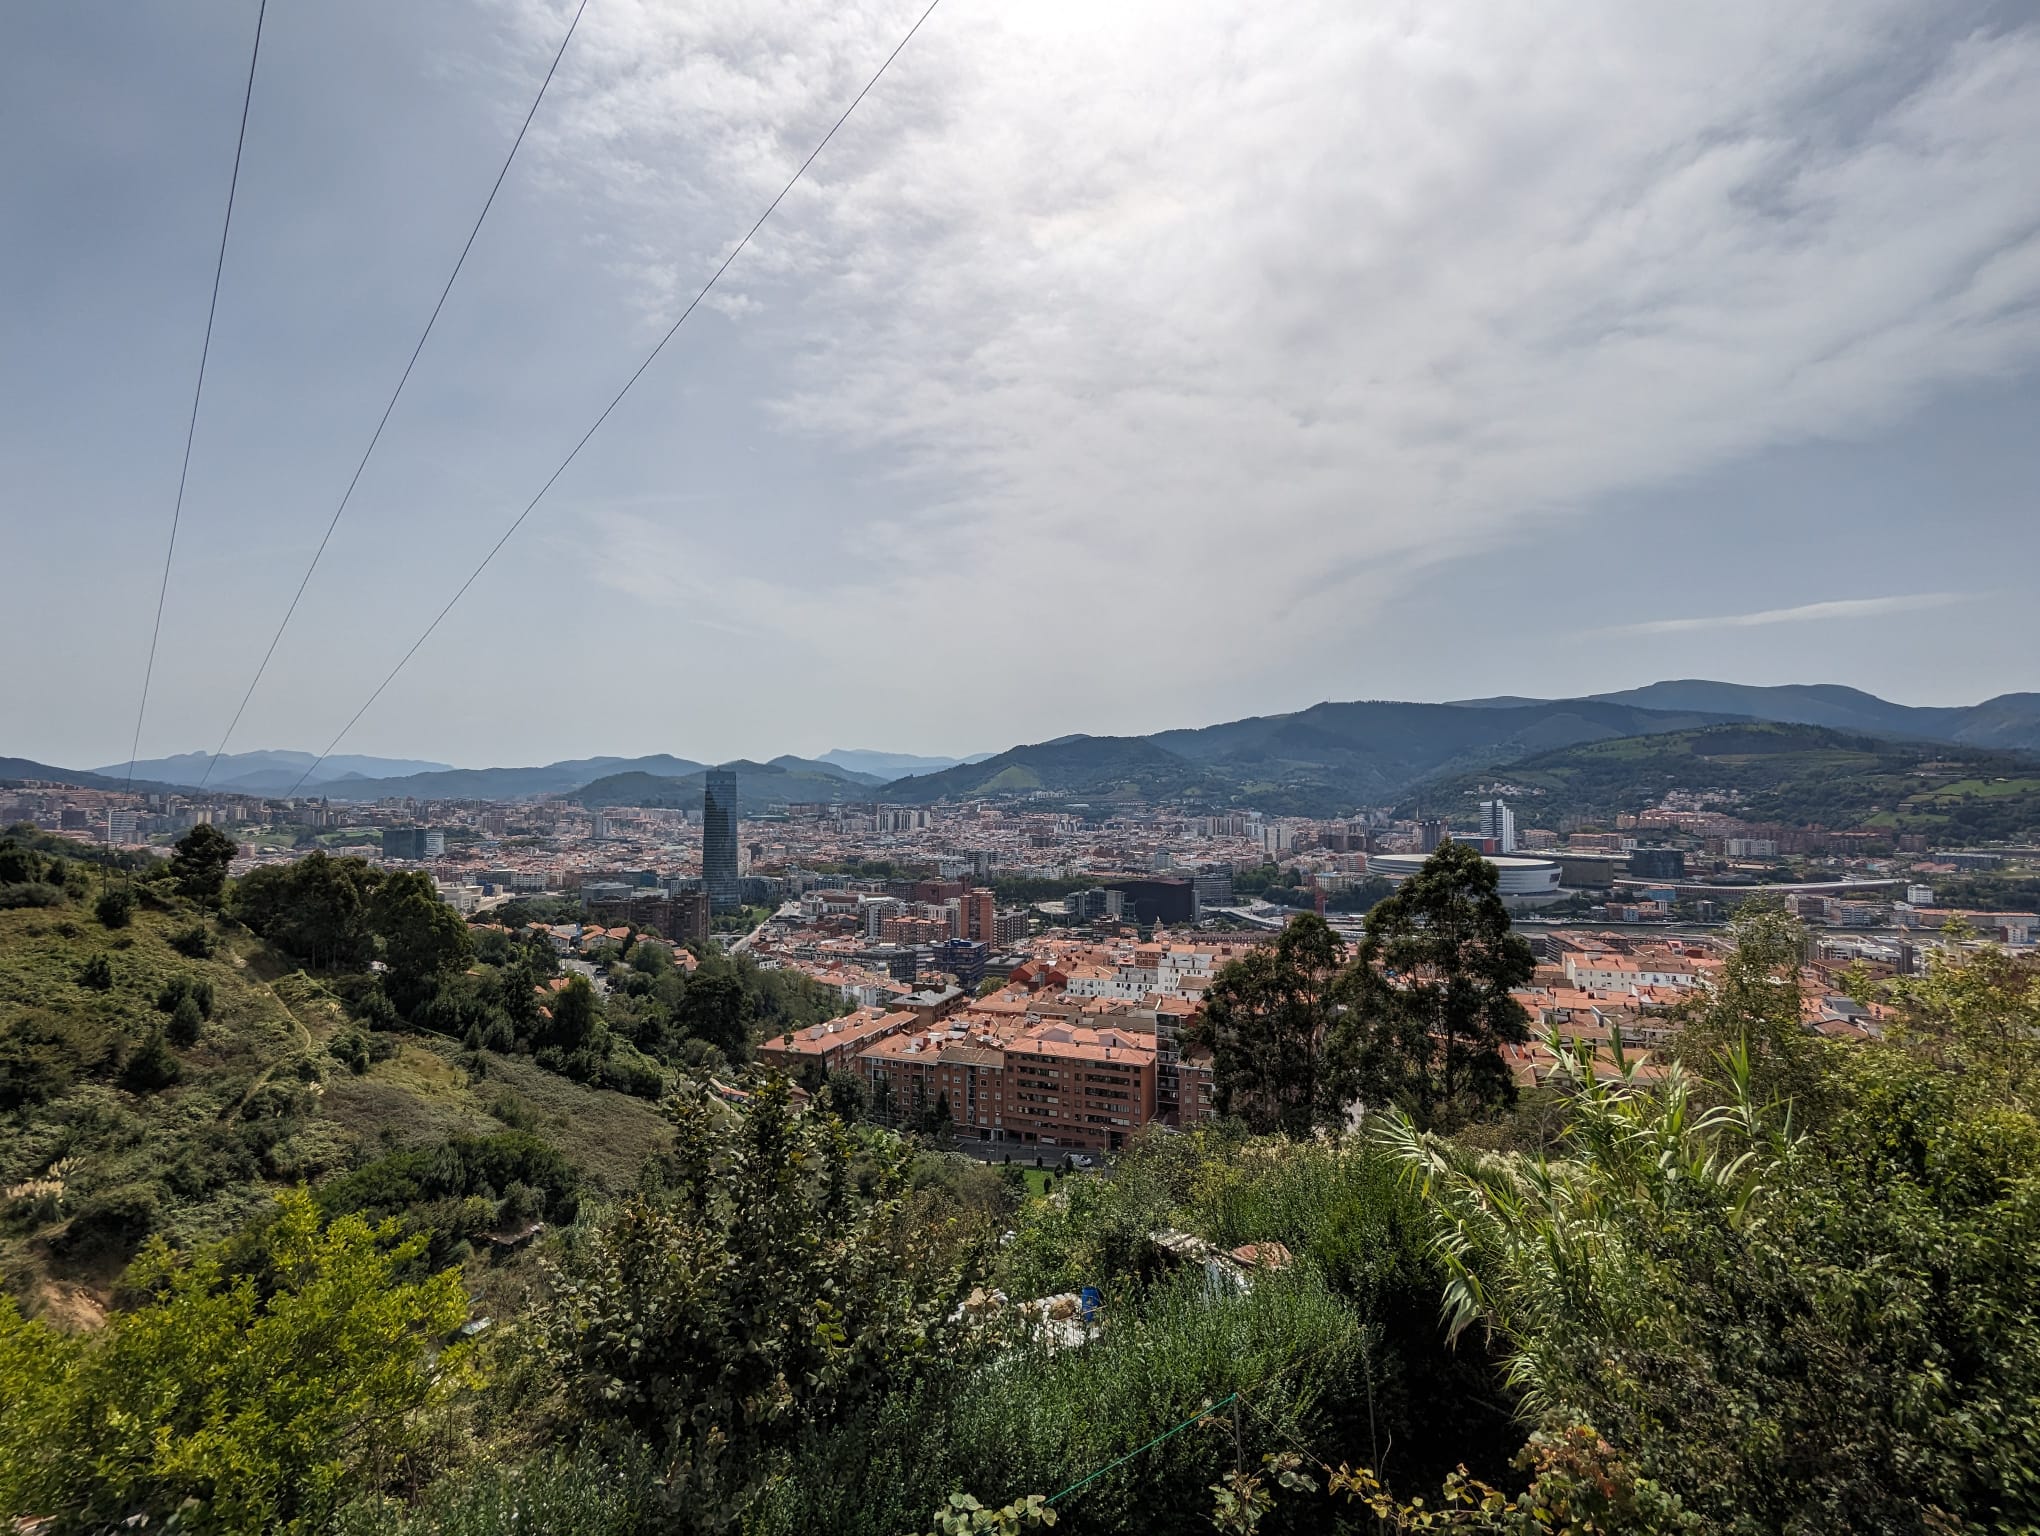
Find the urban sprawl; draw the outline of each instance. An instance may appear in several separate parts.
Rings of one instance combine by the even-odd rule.
[[[1187,1041],[1216,972],[1304,912],[1317,912],[1347,941],[1360,938],[1367,904],[1413,873],[1443,840],[1470,842],[1495,866],[1499,890],[1540,958],[1536,975],[1518,993],[1539,1039],[1507,1051],[1519,1082],[1536,1082],[1553,1064],[1548,1038],[1652,1053],[1667,1045],[1681,1003],[1708,986],[1726,954],[1721,919],[1758,891],[1781,900],[1809,925],[1802,1005],[1807,1026],[1843,1039],[1876,1034],[1880,1010],[1845,996],[1844,973],[1913,974],[1927,949],[1954,944],[2034,945],[2034,914],[1962,910],[1936,902],[1935,879],[2040,860],[2040,849],[1928,850],[1923,842],[1754,825],[1677,798],[1604,826],[1522,827],[1504,793],[1482,802],[1474,826],[1367,811],[1334,821],[1042,804],[1025,799],[938,805],[792,804],[740,816],[737,774],[710,772],[700,809],[588,809],[567,799],[504,803],[388,801],[367,805],[195,793],[132,794],[34,783],[10,792],[4,817],[84,840],[140,847],[210,822],[240,842],[235,874],[316,851],[431,872],[444,900],[480,924],[503,908],[577,964],[630,941],[671,944],[678,958],[717,941],[765,968],[797,971],[838,993],[843,1016],[765,1041],[759,1056],[810,1086],[841,1072],[857,1078],[876,1119],[946,1131],[958,1145],[1035,1160],[1114,1151],[1150,1122],[1186,1127],[1213,1114],[1211,1057]]]

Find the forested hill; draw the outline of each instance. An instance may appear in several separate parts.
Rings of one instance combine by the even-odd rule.
[[[896,781],[881,792],[886,800],[908,803],[1043,791],[1073,799],[1250,806],[1277,814],[1335,815],[1363,804],[1382,804],[1428,776],[1460,767],[1512,761],[1540,751],[1587,741],[1690,728],[1721,717],[1691,712],[1655,711],[1617,704],[1578,701],[1507,708],[1387,702],[1323,703],[1293,714],[1258,717],[1197,729],[1169,731],[1146,737],[1073,737],[1009,750],[977,763]]]
[[[762,1033],[829,1017],[845,1007],[832,992],[711,953],[690,974],[662,944],[629,947],[609,996],[566,978],[549,946],[491,926],[469,926],[438,900],[428,880],[320,855],[223,884],[229,841],[209,873],[13,828],[0,836],[0,1188],[31,1191],[0,1210],[0,1281],[32,1308],[96,1316],[125,1265],[154,1234],[184,1249],[230,1235],[271,1208],[276,1191],[305,1182],[321,1194],[345,1175],[351,1199],[381,1187],[378,1160],[396,1156],[444,1162],[441,1175],[398,1178],[410,1196],[375,1195],[385,1215],[435,1205],[436,1252],[453,1254],[523,1220],[569,1215],[581,1193],[628,1189],[670,1132],[656,1105],[680,1066],[734,1073]]]
[[[1476,800],[1500,787],[1514,802],[1519,824],[1554,827],[1565,817],[1604,819],[1656,805],[1672,789],[1713,795],[1721,808],[1747,820],[1844,830],[1855,828],[1924,833],[1939,843],[2040,838],[2040,757],[1912,741],[1893,741],[1803,724],[1728,725],[1579,745],[1486,771],[1461,773],[1427,782],[1402,808],[1472,817]]]

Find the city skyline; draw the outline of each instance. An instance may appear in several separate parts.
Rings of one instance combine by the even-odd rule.
[[[647,690],[685,697],[697,755],[740,757],[781,717],[831,742],[944,754],[1041,737],[978,680],[984,647],[939,647],[893,676],[838,639],[880,619],[901,582],[1000,598],[1008,629],[1088,635],[1034,656],[1057,730],[1124,734],[1341,698],[1573,693],[1683,675],[1832,681],[1948,704],[2029,685],[2039,617],[2004,577],[2038,562],[2036,183],[2021,158],[2040,130],[2040,27],[2000,8],[1836,4],[1687,16],[1588,8],[1495,19],[1449,6],[1398,24],[1329,6],[1271,17],[1233,6],[991,12],[952,0],[937,12],[536,517],[344,743],[348,752],[532,762],[570,754],[582,732],[557,696],[623,725],[609,751],[660,750],[664,727],[635,717]],[[343,527],[233,744],[326,743],[902,34],[919,8],[614,10],[592,5]],[[557,3],[275,14],[264,47],[143,756],[214,745],[568,21]],[[22,128],[0,152],[0,180],[28,233],[7,248],[9,544],[26,569],[90,574],[103,601],[83,625],[66,581],[34,583],[0,614],[0,646],[39,659],[9,681],[11,750],[66,764],[126,755],[253,18],[222,3],[176,18],[75,6],[29,14],[0,74]],[[1097,655],[1154,656],[1158,595],[1210,642],[1132,687]],[[529,644],[533,612],[600,616],[594,644]]]

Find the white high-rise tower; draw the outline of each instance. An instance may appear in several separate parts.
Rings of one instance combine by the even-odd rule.
[[[1495,841],[1497,853],[1512,854],[1516,849],[1515,819],[1512,812],[1500,798],[1480,802],[1480,837]]]

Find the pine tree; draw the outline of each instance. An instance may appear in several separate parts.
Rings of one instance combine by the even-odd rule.
[[[1374,1105],[1401,1104],[1425,1123],[1463,1119],[1515,1101],[1515,1085],[1501,1047],[1529,1040],[1529,1017],[1510,992],[1531,978],[1536,965],[1528,942],[1514,932],[1499,893],[1497,870],[1469,846],[1448,842],[1367,915],[1364,939],[1351,971],[1352,1008],[1341,1023],[1338,1056],[1348,1065],[1363,1100]]]

